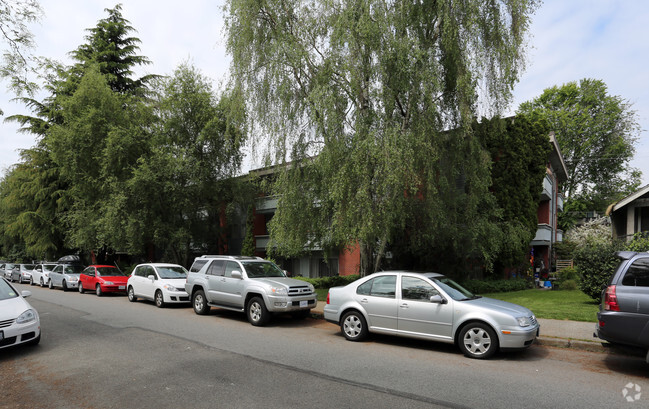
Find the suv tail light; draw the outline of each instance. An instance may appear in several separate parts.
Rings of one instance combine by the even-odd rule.
[[[606,290],[604,300],[604,310],[613,311],[621,311],[617,300],[616,291],[616,285],[609,285]]]

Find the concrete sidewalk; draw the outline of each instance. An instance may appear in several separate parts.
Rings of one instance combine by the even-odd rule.
[[[536,341],[538,345],[567,348],[595,352],[612,352],[610,348],[602,345],[602,341],[593,335],[596,329],[596,323],[592,322],[583,322],[562,320],[542,319],[538,319],[540,326],[540,334]],[[326,303],[322,301],[318,301],[317,306],[312,311],[312,315],[323,318],[323,310]]]

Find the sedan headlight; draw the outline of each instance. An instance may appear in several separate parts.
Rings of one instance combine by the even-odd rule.
[[[34,310],[30,309],[21,314],[16,320],[17,325],[18,324],[22,324],[34,321],[36,320],[36,314]]]
[[[114,285],[114,283],[110,281],[106,281],[102,284],[107,285]]]
[[[271,287],[271,292],[276,295],[281,296],[286,296],[288,293],[286,288],[284,287]]]
[[[181,291],[185,291],[183,290],[185,289],[181,290],[174,286],[169,284],[166,284],[162,287],[165,289],[169,291],[176,292]]]
[[[79,280],[79,278],[75,276],[71,276],[70,278],[69,276],[69,281],[71,282],[75,282]]]
[[[532,324],[532,317],[517,317],[517,321],[519,326],[524,327],[531,326]]]

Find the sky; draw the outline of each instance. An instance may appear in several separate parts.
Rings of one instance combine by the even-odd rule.
[[[609,95],[619,96],[633,104],[642,128],[632,165],[643,172],[642,185],[649,185],[649,14],[649,3],[645,0],[545,0],[532,19],[526,70],[514,90],[514,100],[507,114],[513,114],[519,104],[539,96],[546,88],[585,78],[601,79],[608,87]],[[141,40],[139,54],[148,57],[153,63],[140,71],[137,75],[150,74],[170,75],[177,66],[188,61],[214,81],[214,88],[218,90],[227,79],[230,61],[226,52],[223,28],[223,0],[121,0],[123,15],[137,31],[134,35]],[[120,0],[38,0],[44,12],[43,20],[31,27],[38,47],[33,53],[70,64],[68,53],[85,42],[86,29],[94,27],[98,20],[106,17],[105,9],[114,7]],[[0,122],[0,176],[9,167],[19,161],[19,151],[34,146],[35,141],[32,135],[17,132],[17,124]],[[0,107],[6,116],[14,114],[31,114],[24,106],[11,102],[12,95],[5,90],[5,84],[0,84]]]

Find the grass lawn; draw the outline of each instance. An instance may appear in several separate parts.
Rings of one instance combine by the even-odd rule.
[[[582,292],[578,290],[571,291],[567,290],[552,291],[550,290],[531,289],[522,291],[498,293],[484,294],[484,296],[510,302],[521,305],[530,309],[539,318],[593,322],[597,320],[598,303],[593,300]]]

